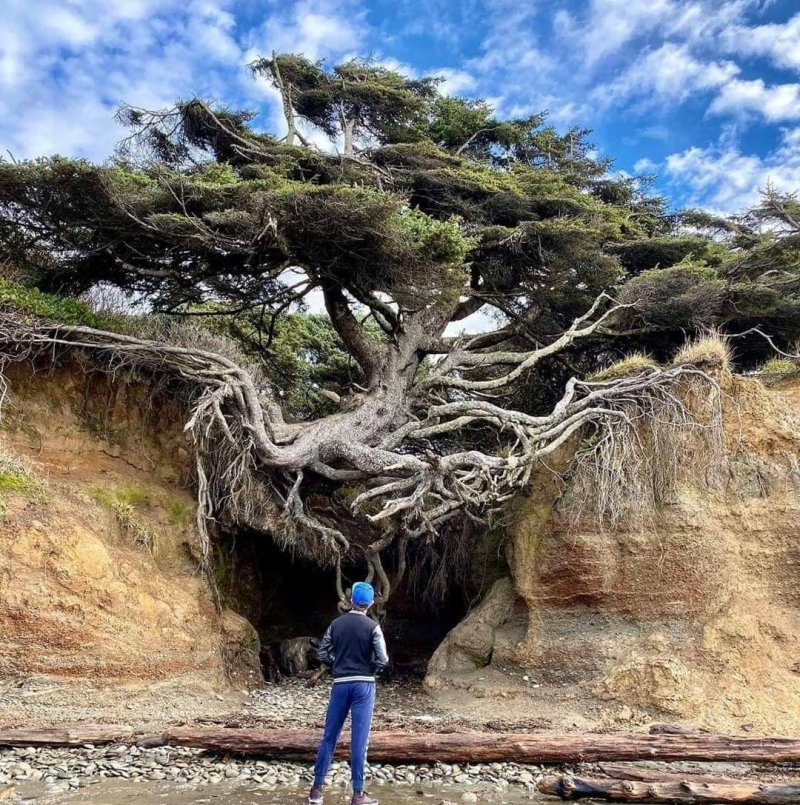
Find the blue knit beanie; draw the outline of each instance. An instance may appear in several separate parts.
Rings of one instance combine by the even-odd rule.
[[[354,605],[371,605],[374,601],[374,590],[371,584],[364,582],[356,582],[352,588],[351,599]]]

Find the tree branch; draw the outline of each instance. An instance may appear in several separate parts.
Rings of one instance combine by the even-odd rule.
[[[345,295],[341,288],[330,283],[323,285],[323,294],[327,311],[334,328],[353,356],[365,372],[367,378],[371,378],[376,372],[381,356],[380,346],[366,335],[352,311]]]

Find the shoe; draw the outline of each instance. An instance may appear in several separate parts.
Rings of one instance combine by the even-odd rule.
[[[357,794],[354,794],[351,800],[351,805],[378,805],[378,801],[363,791]]]
[[[313,786],[310,791],[308,799],[309,805],[323,805],[323,788],[318,786]]]

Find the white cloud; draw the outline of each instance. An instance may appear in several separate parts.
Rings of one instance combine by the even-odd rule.
[[[581,18],[562,11],[555,18],[556,30],[561,36],[580,43],[582,57],[589,66],[606,57],[619,52],[622,47],[632,40],[646,35],[666,19],[676,14],[676,2],[672,0],[591,0],[586,14]]]
[[[716,114],[743,114],[752,113],[760,115],[770,122],[780,122],[800,119],[800,84],[796,83],[767,86],[761,78],[753,80],[734,80],[725,85],[709,107],[709,112]]]
[[[651,173],[658,167],[656,163],[647,156],[636,161],[634,165],[634,171],[637,173]]]
[[[479,79],[475,92],[488,99],[498,115],[517,116],[540,111],[548,105],[545,101],[559,67],[559,61],[542,46],[537,35],[543,28],[543,13],[536,2],[519,2],[515,0],[488,0],[485,4],[486,17],[481,22],[486,32],[481,42],[479,55],[466,61],[466,70]]]
[[[113,113],[122,102],[157,109],[194,94],[222,95],[227,87],[221,73],[241,68],[242,52],[233,35],[235,21],[228,7],[232,0],[151,0],[115,0],[114,4],[90,0],[76,2],[7,0],[11,7],[4,9],[4,24],[0,32],[0,148],[22,158],[57,152],[96,159],[106,158],[123,133],[113,121]]]
[[[735,144],[723,142],[715,146],[705,148],[693,147],[666,157],[666,172],[673,182],[689,190],[687,204],[694,206],[703,206],[725,213],[738,212],[757,203],[760,189],[771,183],[779,191],[795,192],[800,186],[800,128],[784,129],[779,147],[766,155],[744,154]]]
[[[470,93],[476,90],[478,86],[478,79],[472,74],[464,70],[449,68],[441,68],[430,71],[433,74],[442,77],[444,80],[440,86],[441,91],[445,94],[457,96],[466,93]]]
[[[251,52],[260,55],[269,55],[272,51],[300,53],[313,60],[327,58],[336,61],[345,56],[356,55],[363,42],[367,28],[364,10],[355,2],[337,2],[333,0],[300,0],[281,7],[280,11],[269,16],[264,24],[250,34],[248,40]]]
[[[718,41],[718,46],[727,52],[745,56],[768,57],[776,66],[800,71],[800,12],[783,23],[772,23],[755,26],[736,25],[723,30]]]
[[[611,83],[598,87],[593,94],[601,103],[614,104],[636,97],[649,102],[680,102],[693,94],[714,89],[729,83],[739,72],[738,66],[730,61],[720,62],[704,62],[697,59],[686,44],[666,43],[655,49],[648,51],[638,58],[620,75]]]

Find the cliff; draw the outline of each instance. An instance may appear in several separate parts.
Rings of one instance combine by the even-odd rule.
[[[88,373],[80,363],[35,371],[25,363],[7,366],[5,373],[8,389],[0,426],[0,679],[25,678],[35,675],[123,683],[170,682],[224,690],[232,680],[260,678],[257,635],[247,621],[231,612],[217,613],[196,561],[195,503],[185,484],[189,456],[181,427],[186,415],[171,400],[167,389],[152,388],[137,378]]]
[[[508,556],[512,578],[498,583],[480,607],[452,632],[431,661],[427,682],[443,703],[486,716],[512,712],[536,717],[543,726],[561,729],[627,729],[661,720],[717,730],[797,734],[800,729],[800,384],[767,389],[756,379],[726,376],[724,411],[727,459],[703,473],[684,473],[674,498],[638,526],[601,529],[589,516],[576,521],[567,511],[571,488],[562,489],[551,471],[538,474],[527,498],[519,502],[509,534]]]

